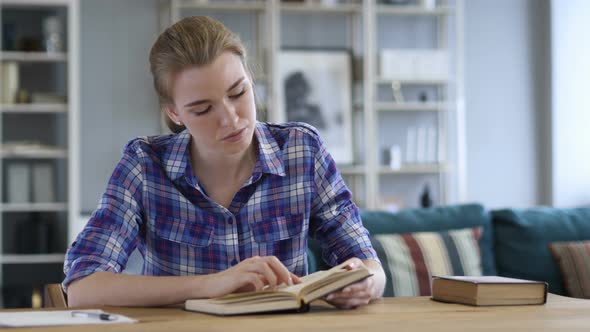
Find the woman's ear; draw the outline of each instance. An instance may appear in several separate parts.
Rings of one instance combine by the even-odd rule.
[[[162,107],[164,108],[163,109],[166,114],[173,124],[180,125],[182,124],[180,118],[176,109],[174,106],[175,105],[166,105]]]

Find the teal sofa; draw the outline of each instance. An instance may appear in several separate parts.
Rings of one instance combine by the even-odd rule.
[[[364,225],[372,235],[385,234],[397,234],[423,232],[438,232],[464,228],[481,227],[483,231],[479,243],[483,275],[494,275],[549,282],[549,292],[562,295],[566,295],[559,269],[549,251],[549,244],[553,242],[590,240],[590,207],[566,209],[539,207],[527,209],[512,209],[490,210],[479,204],[467,204],[423,209],[409,209],[394,213],[362,210],[361,215]],[[314,240],[310,240],[308,253],[310,271],[327,268],[321,258],[321,244]]]

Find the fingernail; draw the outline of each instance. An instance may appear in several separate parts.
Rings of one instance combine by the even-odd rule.
[[[331,294],[327,296],[326,299],[327,300],[329,301],[333,299],[335,297],[333,296],[335,295]]]
[[[345,293],[349,293],[351,290],[351,289],[347,287],[343,289],[344,294]]]
[[[292,277],[289,277],[288,279],[288,283],[289,285],[293,285],[293,282]]]

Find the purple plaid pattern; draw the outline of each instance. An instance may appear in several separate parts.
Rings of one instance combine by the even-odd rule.
[[[300,123],[275,124],[257,123],[255,133],[259,153],[253,174],[236,195],[228,209],[209,199],[193,174],[189,154],[190,134],[186,131],[178,134],[136,138],[126,145],[122,159],[116,167],[96,211],[67,252],[64,267],[66,278],[63,282],[64,287],[78,279],[98,271],[122,272],[132,251],[137,247],[144,258],[143,274],[160,276],[206,274],[224,270],[248,257],[276,255],[289,270],[298,275],[307,275],[307,235],[320,239],[324,251],[323,256],[328,264],[335,265],[351,257],[378,259],[359,217],[358,209],[351,200],[351,195],[314,128]]]

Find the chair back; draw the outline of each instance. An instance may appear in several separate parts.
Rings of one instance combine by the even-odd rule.
[[[44,286],[43,297],[43,308],[67,308],[67,294],[64,293],[60,283],[53,284],[48,284]]]

